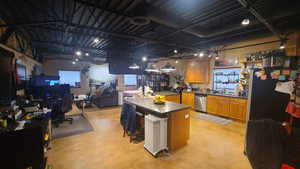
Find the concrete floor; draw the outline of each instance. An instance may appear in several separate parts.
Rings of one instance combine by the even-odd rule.
[[[87,112],[86,115],[94,128],[94,131],[78,135],[63,138],[52,141],[52,150],[50,150],[48,157],[48,164],[52,165],[54,169],[251,169],[247,158],[243,155],[244,139],[244,124],[238,122],[234,122],[226,126],[223,126],[199,119],[191,118],[190,139],[187,146],[177,151],[158,158],[152,157],[143,147],[143,142],[137,144],[129,143],[129,137],[122,138],[123,131],[119,121],[120,108],[109,108],[100,110]]]

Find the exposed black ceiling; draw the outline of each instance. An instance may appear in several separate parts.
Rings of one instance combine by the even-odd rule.
[[[18,32],[25,34],[29,37],[33,45],[39,53],[43,55],[50,54],[63,54],[72,55],[76,50],[80,50],[91,53],[89,57],[105,57],[110,56],[108,53],[118,50],[123,52],[125,56],[137,56],[146,55],[150,57],[163,57],[171,55],[173,50],[176,49],[183,52],[194,51],[217,45],[222,45],[247,39],[266,35],[271,33],[268,24],[281,35],[287,34],[289,30],[297,29],[300,24],[300,4],[299,0],[100,0],[1,0],[0,12],[0,16],[8,25],[1,26],[16,27]],[[251,24],[247,26],[242,26],[241,21],[246,18],[250,19]],[[253,14],[253,10],[259,14],[266,23],[264,23]],[[99,43],[94,43],[95,38],[99,39]]]

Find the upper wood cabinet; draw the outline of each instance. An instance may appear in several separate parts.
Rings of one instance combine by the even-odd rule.
[[[208,83],[209,81],[210,63],[210,61],[208,60],[190,60],[192,61],[188,61],[187,64],[185,76],[185,81],[191,83]]]

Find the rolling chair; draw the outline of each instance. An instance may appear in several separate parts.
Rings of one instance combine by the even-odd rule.
[[[74,97],[70,94],[65,94],[62,99],[62,101],[56,112],[56,114],[53,121],[56,128],[57,127],[58,127],[60,123],[64,123],[62,122],[67,121],[71,124],[73,123],[73,118],[69,117],[70,118],[66,118],[65,114],[68,112],[72,110],[73,98]]]

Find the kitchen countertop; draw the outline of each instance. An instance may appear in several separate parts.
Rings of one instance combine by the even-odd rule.
[[[178,111],[191,108],[191,107],[186,105],[174,103],[175,102],[164,102],[166,103],[162,105],[154,104],[152,99],[150,98],[126,98],[128,99],[124,99],[125,103],[132,104],[137,106],[148,110],[147,113],[148,113],[159,116],[164,116],[168,114],[169,113]]]
[[[174,96],[179,95],[179,93],[168,91],[163,91],[159,92],[155,92],[155,95],[168,96]]]

